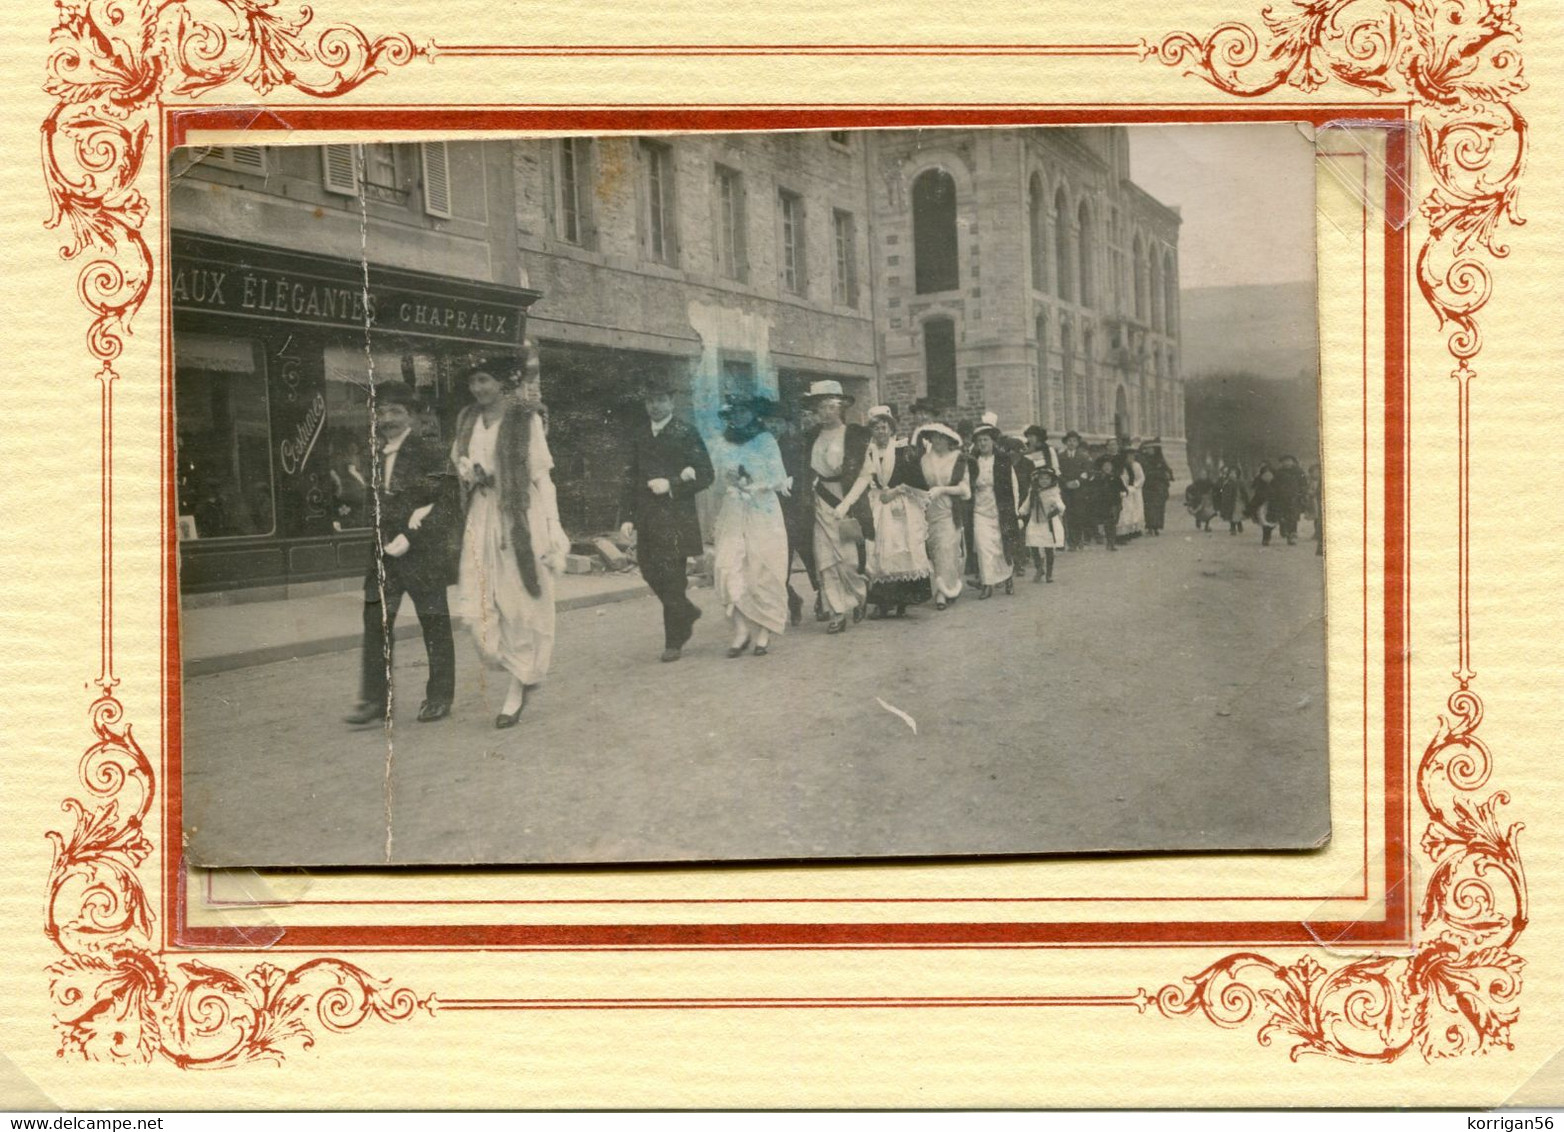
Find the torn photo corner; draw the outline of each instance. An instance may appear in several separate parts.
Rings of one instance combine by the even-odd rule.
[[[183,713],[175,807],[191,864],[204,867],[682,863],[1319,849],[1332,835],[1318,296],[1315,136],[1282,124],[984,127],[214,145],[176,151],[169,196],[172,452]]]

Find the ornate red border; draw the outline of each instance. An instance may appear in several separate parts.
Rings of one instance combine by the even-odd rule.
[[[1288,966],[1258,953],[1237,953],[1158,993],[1077,998],[895,1000],[896,1005],[1155,1005],[1166,1015],[1200,1012],[1218,1024],[1240,1026],[1262,1014],[1261,1042],[1287,1034],[1295,1057],[1309,1051],[1350,1060],[1393,1061],[1415,1045],[1425,1057],[1509,1044],[1522,961],[1511,949],[1526,925],[1527,888],[1514,840],[1519,826],[1500,827],[1501,791],[1480,798],[1492,772],[1492,756],[1476,734],[1483,708],[1471,685],[1468,585],[1469,385],[1481,340],[1476,317],[1491,295],[1490,261],[1506,254],[1495,233],[1502,222],[1520,223],[1514,201],[1526,154],[1526,127],[1510,100],[1526,88],[1508,0],[1297,0],[1287,15],[1264,14],[1262,31],[1235,21],[1203,37],[1178,32],[1153,45],[768,45],[680,49],[681,53],[1133,55],[1183,67],[1235,97],[1255,98],[1287,85],[1310,93],[1330,81],[1411,101],[1435,186],[1420,206],[1429,231],[1417,260],[1418,286],[1445,326],[1460,391],[1460,661],[1449,709],[1416,769],[1417,793],[1429,823],[1420,845],[1434,866],[1419,912],[1420,944],[1412,955],[1374,956],[1328,969],[1308,955]],[[55,834],[44,930],[64,954],[49,970],[64,1054],[139,1061],[161,1057],[187,1068],[283,1057],[284,1042],[311,1043],[310,1016],[328,1029],[346,1030],[371,1017],[401,1020],[436,1001],[386,986],[341,958],[314,958],[288,971],[264,962],[239,975],[196,961],[169,965],[156,944],[142,870],[155,850],[143,827],[155,797],[156,772],[124,721],[113,667],[112,448],[114,361],[152,285],[154,264],[141,229],[149,210],[137,190],[154,112],[240,81],[263,96],[282,87],[329,99],[420,55],[635,53],[636,48],[415,46],[405,34],[374,38],[345,24],[313,29],[307,7],[291,20],[274,14],[275,0],[206,0],[200,19],[196,0],[92,0],[60,6],[45,89],[58,100],[42,127],[44,174],[53,205],[49,227],[69,227],[64,257],[84,259],[77,293],[94,317],[87,337],[102,389],[102,666],[90,715],[95,740],[82,757],[79,778],[90,800],[65,799],[72,832]],[[439,1004],[457,1009],[525,1009],[542,1004],[521,1000],[463,1000]],[[703,1001],[699,1005],[851,1005],[859,1000]]]

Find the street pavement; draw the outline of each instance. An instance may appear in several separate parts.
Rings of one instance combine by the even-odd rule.
[[[396,653],[394,726],[354,730],[340,721],[355,699],[359,655],[352,649],[187,678],[184,701],[184,812],[189,859],[200,865],[555,863],[1026,854],[1078,851],[1313,847],[1328,835],[1323,572],[1311,542],[1261,548],[1256,535],[1194,532],[1176,512],[1174,530],[1111,554],[1099,547],[1059,556],[1053,585],[1017,581],[1016,594],[979,602],[973,589],[945,612],[919,606],[905,620],[866,621],[835,637],[810,618],[775,641],[769,656],[727,659],[728,630],[709,588],[690,591],[705,613],[681,662],[660,664],[661,612],[652,596],[560,613],[554,669],[514,730],[492,728],[507,680],[481,668],[466,636],[458,632],[458,695],[452,719],[430,725],[415,722],[426,670],[419,639],[402,640]]]

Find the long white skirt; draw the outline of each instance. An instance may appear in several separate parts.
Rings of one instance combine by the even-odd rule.
[[[524,587],[496,491],[477,492],[470,502],[462,547],[456,605],[452,613],[468,626],[481,659],[490,667],[505,670],[527,686],[543,682],[551,662],[555,638],[554,577],[539,559],[536,567],[541,594],[534,598]],[[534,535],[534,555],[547,527],[541,508],[534,507],[529,517]]]
[[[937,596],[952,600],[961,594],[964,584],[964,535],[954,520],[952,504],[948,495],[931,496],[926,513],[928,528],[928,552],[933,571],[933,585]]]
[[[717,598],[730,618],[735,611],[773,633],[782,634],[788,622],[787,579],[789,564],[789,548],[784,518],[774,491],[749,499],[732,491],[724,496],[715,523],[714,581]]]
[[[1001,584],[1012,577],[1013,568],[1006,558],[997,500],[992,488],[980,487],[974,492],[973,507],[973,535],[980,580],[985,587]]]
[[[857,544],[854,540],[842,538],[840,532],[841,521],[835,517],[833,506],[817,495],[815,499],[815,519],[813,534],[817,570],[825,606],[836,616],[847,615],[867,600],[867,581],[858,570]]]
[[[1140,533],[1144,530],[1144,506],[1142,489],[1139,485],[1128,488],[1124,496],[1116,532],[1118,536]]]

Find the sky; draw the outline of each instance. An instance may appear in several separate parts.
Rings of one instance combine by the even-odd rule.
[[[1163,203],[1180,208],[1183,219],[1178,247],[1182,288],[1315,281],[1315,167],[1313,139],[1294,124],[1282,124],[1186,125],[1129,128],[1131,179]]]

